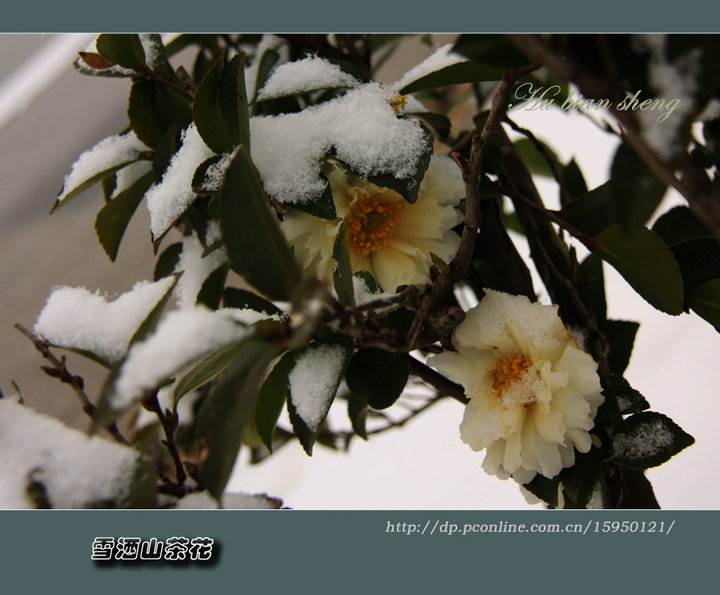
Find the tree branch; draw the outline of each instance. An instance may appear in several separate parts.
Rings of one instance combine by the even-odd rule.
[[[33,345],[42,355],[47,360],[52,364],[52,367],[42,366],[43,371],[50,376],[57,378],[62,382],[70,385],[73,390],[81,401],[83,410],[91,419],[95,419],[97,408],[90,400],[84,390],[84,381],[82,377],[72,374],[66,366],[64,357],[60,360],[51,352],[48,343],[40,338],[20,324],[16,322],[15,328],[32,341]],[[118,443],[129,445],[129,443],[120,432],[116,424],[114,422],[105,426],[105,428],[113,437]]]

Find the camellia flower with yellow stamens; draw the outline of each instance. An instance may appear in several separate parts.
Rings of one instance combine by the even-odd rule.
[[[416,202],[411,204],[395,191],[381,187],[347,173],[335,162],[330,163],[325,173],[331,187],[337,218],[329,220],[295,210],[289,210],[280,226],[302,267],[313,271],[322,279],[331,279],[335,264],[332,256],[334,244],[342,223],[346,219],[346,242],[353,272],[364,270],[371,273],[383,291],[394,292],[399,286],[424,284],[430,281],[431,252],[446,262],[452,260],[461,238],[451,229],[463,220],[456,208],[465,193],[460,171],[456,164],[447,156],[433,156],[419,189]]]
[[[581,350],[558,316],[556,307],[532,303],[524,296],[515,296],[486,289],[486,295],[455,330],[453,342],[457,352],[446,351],[430,358],[429,364],[463,386],[469,399],[460,428],[461,439],[476,451],[487,450],[483,466],[486,471],[503,479],[510,477],[523,484],[532,480],[537,473],[551,479],[564,468],[574,465],[575,451],[588,452],[592,444],[590,434],[598,407],[603,401],[596,363],[590,355]]]

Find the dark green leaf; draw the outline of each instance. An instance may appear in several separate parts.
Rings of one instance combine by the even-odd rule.
[[[560,211],[560,217],[586,235],[593,237],[613,224],[609,203],[610,183],[608,182],[578,197],[564,205]]]
[[[201,194],[214,194],[220,191],[218,189],[212,189],[207,186],[205,177],[208,169],[213,165],[217,163],[222,159],[222,155],[215,155],[210,157],[201,163],[196,169],[192,179],[191,186],[194,193]]]
[[[358,278],[361,280],[371,293],[379,293],[380,291],[376,281],[370,272],[363,270],[354,273],[353,276]]]
[[[324,219],[333,220],[337,218],[337,214],[333,197],[332,190],[326,177],[320,173],[320,177],[325,183],[325,188],[322,194],[315,199],[307,203],[299,203],[293,204],[290,208]]]
[[[453,47],[453,51],[465,56],[481,64],[496,68],[517,70],[529,66],[532,62],[527,57],[502,35],[496,34],[463,34]]]
[[[348,416],[351,422],[352,429],[357,435],[366,440],[367,438],[366,423],[369,411],[367,402],[362,399],[357,397],[352,394],[347,395],[348,405]]]
[[[577,508],[586,509],[599,489],[601,496],[601,506],[605,509],[607,500],[606,493],[606,489],[604,479],[603,466],[599,464],[591,467],[584,475],[578,489],[576,503]]]
[[[610,343],[610,353],[608,359],[608,364],[611,371],[621,375],[628,366],[634,343],[637,331],[640,325],[636,322],[620,320],[605,320],[600,323],[600,330],[608,339]]]
[[[200,484],[217,499],[221,497],[234,465],[240,448],[243,430],[250,417],[258,388],[264,377],[269,364],[283,349],[277,345],[251,340],[245,343],[203,402],[199,411],[196,428],[196,442],[199,446]]]
[[[173,273],[178,262],[183,249],[183,244],[179,242],[167,247],[157,259],[154,271],[153,278],[156,281]]]
[[[627,143],[623,143],[618,149],[613,160],[610,187],[610,205],[614,220],[619,223],[623,232],[627,234],[634,234],[637,230],[642,228],[660,203],[666,190],[667,185],[656,177],[648,168],[644,162]]]
[[[117,171],[137,161],[137,159],[133,159],[119,164],[97,173],[86,180],[65,194],[61,201],[56,201],[51,209],[51,213],[68,203],[72,199],[95,184],[100,182]]]
[[[189,99],[176,91],[163,85],[156,85],[155,94],[157,113],[167,128],[169,128],[174,125],[180,130],[186,128],[193,118],[192,106]]]
[[[687,296],[687,305],[695,312],[711,324],[720,333],[720,279],[714,279],[692,289]]]
[[[396,354],[377,349],[359,349],[350,361],[346,376],[347,385],[353,393],[364,400],[374,409],[385,409],[395,403],[402,393],[407,383],[410,369],[410,356],[406,354]]]
[[[252,285],[272,299],[287,299],[300,277],[298,267],[281,231],[277,219],[270,209],[257,172],[245,148],[241,147],[236,154],[226,172],[224,184],[220,197],[221,226],[229,256],[235,271],[246,278]]]
[[[204,281],[200,290],[197,295],[196,304],[201,304],[213,309],[218,309],[221,300],[228,271],[228,267],[224,265],[214,270]]]
[[[193,105],[193,117],[199,133],[206,145],[218,155],[232,150],[233,144],[228,133],[221,105],[221,96],[220,85],[224,67],[225,53],[223,52],[218,58],[203,79],[197,89]]]
[[[143,175],[128,188],[104,205],[97,215],[95,222],[95,229],[99,240],[110,260],[114,262],[123,236],[129,223],[144,195],[154,181],[154,172],[150,171]]]
[[[678,206],[661,215],[655,223],[652,229],[661,236],[666,243],[671,247],[684,242],[701,239],[713,239],[714,235],[701,223],[688,207],[682,206]]]
[[[630,467],[643,469],[660,465],[685,448],[694,443],[694,438],[682,430],[673,420],[662,414],[654,412],[642,412],[625,419],[614,431],[612,437],[612,459],[615,463]]]
[[[136,80],[131,87],[127,112],[130,124],[137,137],[150,147],[156,147],[165,133],[167,128],[157,111],[156,102],[156,83],[146,80]]]
[[[680,267],[686,292],[690,292],[693,288],[720,277],[720,242],[714,238],[703,238],[683,242],[672,246],[672,252]]]
[[[103,196],[106,203],[109,202],[114,192],[117,185],[117,176],[114,174],[103,179],[101,183],[103,192]]]
[[[352,277],[352,270],[349,253],[346,242],[346,230],[347,220],[344,220],[340,227],[334,243],[332,256],[334,261],[333,282],[335,291],[340,302],[347,306],[355,306]]]
[[[141,41],[137,34],[102,34],[97,38],[96,45],[98,51],[102,56],[111,61],[124,67],[134,69],[142,69],[145,65],[145,55]]]
[[[201,387],[225,370],[244,347],[245,340],[226,345],[213,354],[209,356],[194,367],[177,382],[174,392],[174,398],[175,402],[188,393]]]
[[[168,128],[163,136],[159,141],[156,147],[153,157],[153,168],[157,180],[161,179],[170,163],[171,159],[178,149],[178,137],[179,127],[174,124]]]
[[[514,143],[514,148],[523,161],[530,172],[535,175],[552,178],[553,174],[547,160],[536,146],[534,142],[527,138],[522,138]],[[561,166],[555,153],[545,143],[541,143],[547,155],[559,170]]]
[[[562,170],[561,175],[561,180],[565,188],[572,199],[576,198],[588,192],[587,185],[581,170],[573,158]],[[561,203],[563,200],[563,196],[561,192]],[[564,202],[562,204],[564,207]]]
[[[230,287],[225,289],[223,295],[223,299],[225,307],[244,309],[251,309],[258,312],[264,313],[270,316],[275,315],[282,315],[283,311],[279,308],[267,300],[247,290],[234,288]]]
[[[605,400],[598,410],[595,420],[596,422],[609,420],[622,415],[626,415],[643,411],[649,408],[649,404],[645,398],[637,391],[631,387],[627,381],[619,374],[610,373],[612,374],[600,375]]]
[[[584,302],[590,304],[597,320],[603,322],[606,318],[606,304],[605,287],[602,260],[597,254],[590,254],[584,259],[579,268],[580,285],[579,290],[580,296]]]
[[[219,94],[220,106],[228,137],[233,147],[240,144],[250,147],[250,137],[248,101],[245,85],[245,67],[244,55],[236,55],[226,64],[221,76]]]
[[[552,508],[558,508],[558,496],[560,485],[560,480],[559,476],[549,479],[539,474],[538,473],[533,480],[523,486],[528,491],[545,502]]]
[[[429,112],[413,112],[406,115],[417,117],[421,119],[432,128],[440,139],[444,139],[448,138],[451,132],[451,120],[446,116]]]
[[[633,239],[628,239],[617,224],[599,233],[594,239],[593,251],[614,267],[642,297],[657,309],[672,315],[682,314],[683,310],[683,282],[678,264],[669,248],[656,233],[643,227],[635,233]]]
[[[170,284],[169,288],[164,295],[158,302],[135,332],[130,342],[130,346],[137,342],[142,340],[153,332],[171,296],[180,276],[176,276],[174,282]]]
[[[295,350],[285,354],[275,365],[268,374],[261,386],[258,393],[254,411],[254,421],[258,434],[269,451],[272,452],[274,443],[274,435],[278,419],[281,414],[289,395],[289,385],[288,376],[294,367],[300,351]]]
[[[307,386],[297,386],[290,382],[289,395],[287,402],[288,413],[294,430],[303,448],[310,457],[312,454],[313,446],[322,428],[322,425],[336,395],[338,388],[347,368],[353,348],[352,340],[342,335],[334,334],[300,349],[293,368],[289,373],[290,379],[297,368],[307,364],[302,360],[307,357],[317,357],[318,351],[330,348],[334,357],[341,356],[341,363],[337,375],[330,383],[323,386],[314,387],[313,395],[307,395],[303,391],[308,390]],[[309,398],[313,400],[311,407],[312,419],[308,419],[306,410],[298,411],[296,402],[304,402]]]
[[[492,65],[482,64],[469,60],[456,63],[434,71],[411,82],[400,90],[399,94],[407,94],[452,85],[473,82],[501,80],[503,73],[503,69]]]

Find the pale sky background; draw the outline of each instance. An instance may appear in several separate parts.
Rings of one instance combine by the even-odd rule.
[[[0,303],[0,341],[3,357],[0,366],[0,387],[8,392],[10,379],[18,380],[29,404],[60,416],[80,409],[68,389],[41,377],[39,356],[11,326],[16,321],[31,327],[53,284],[81,285],[110,292],[128,290],[134,281],[150,277],[152,271],[145,211],[131,225],[118,262],[111,266],[93,235],[92,222],[101,202],[98,194],[81,197],[49,219],[46,215],[65,174],[81,151],[124,126],[124,112],[129,82],[93,79],[71,72],[72,53],[86,45],[88,36],[0,35],[0,189],[0,262],[3,285]],[[282,498],[287,506],[302,509],[518,509],[528,508],[515,483],[488,476],[481,468],[484,453],[474,453],[458,439],[463,406],[449,399],[424,413],[403,428],[373,438],[368,442],[354,440],[349,454],[336,454],[316,445],[314,457],[308,458],[297,443],[289,444],[262,465],[249,467],[242,454],[229,489],[268,493]],[[697,439],[695,444],[648,474],[662,508],[715,509],[720,507],[717,453],[720,448],[720,434],[715,427],[720,411],[714,374],[720,350],[720,337],[708,323],[693,314],[674,317],[658,312],[642,300],[610,266],[605,266],[610,317],[642,322],[626,379],[649,400],[652,410],[666,414]],[[591,188],[606,181],[616,141],[581,116],[559,112],[516,111],[512,118],[550,144],[564,162],[575,156]],[[72,367],[96,385],[103,379],[73,356]],[[549,207],[556,203],[557,189],[551,182],[538,185]],[[669,195],[659,211],[683,200]]]

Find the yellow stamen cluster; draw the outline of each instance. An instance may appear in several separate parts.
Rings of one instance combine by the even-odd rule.
[[[513,383],[519,380],[527,370],[531,363],[523,354],[519,353],[515,355],[505,358],[498,359],[492,374],[492,388],[496,391],[498,396],[502,396],[503,390]]]
[[[401,110],[404,108],[407,103],[407,97],[403,95],[399,95],[391,101],[390,104],[393,108],[395,112],[399,115]]]
[[[347,219],[347,239],[349,244],[358,255],[367,256],[373,252],[384,248],[389,244],[390,240],[396,233],[400,217],[401,202],[383,202],[380,197],[374,196],[360,202],[354,206]]]

